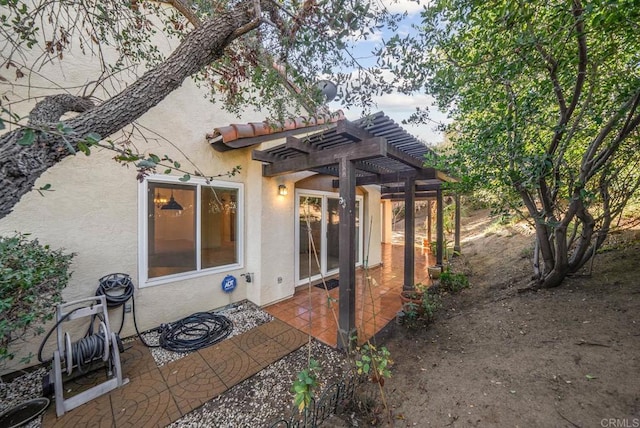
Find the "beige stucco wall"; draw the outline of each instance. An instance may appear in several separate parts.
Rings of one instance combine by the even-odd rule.
[[[35,190],[25,194],[11,213],[0,220],[0,234],[27,233],[52,247],[76,253],[72,266],[73,275],[69,285],[63,292],[63,299],[69,301],[95,295],[99,278],[107,274],[119,272],[130,274],[136,286],[135,308],[138,327],[143,331],[196,312],[212,310],[246,298],[262,306],[290,297],[295,292],[295,183],[311,174],[301,173],[274,178],[262,178],[262,164],[251,160],[251,148],[220,153],[211,148],[204,137],[215,127],[263,120],[266,113],[246,110],[240,119],[206,100],[204,91],[189,80],[137,121],[147,137],[133,136],[132,140],[137,150],[171,156],[189,170],[197,168],[207,175],[223,173],[238,165],[242,167],[240,175],[218,179],[242,183],[244,192],[243,265],[236,269],[141,288],[139,271],[141,210],[145,187],[137,181],[135,167],[123,167],[112,160],[114,152],[93,148],[91,156],[70,156],[44,173],[35,184],[35,189],[50,183],[52,190],[41,195]],[[81,86],[95,79],[101,68],[90,57],[68,52],[64,66],[53,63],[41,69],[42,78],[32,76],[32,87],[47,87],[52,80],[62,87],[77,88],[71,93],[82,94]],[[372,187],[366,189],[365,219],[374,216],[370,257],[370,266],[380,263],[379,191]],[[15,363],[0,370],[5,373],[20,368],[20,357],[36,351],[42,339],[41,335],[20,348]],[[222,279],[229,273],[238,279],[238,286],[232,294],[224,293],[221,288]],[[128,313],[121,336],[135,335],[132,317]],[[112,329],[120,327],[121,308],[110,312]],[[24,116],[32,107],[34,102],[13,105],[14,111]],[[285,184],[289,190],[288,196],[277,196],[278,184]],[[46,95],[60,91],[31,90],[31,96]],[[276,140],[261,145],[262,150],[285,141]],[[44,357],[51,356],[55,340],[51,340]],[[248,283],[241,274],[252,273],[252,282]],[[95,93],[98,98],[107,99],[108,93]],[[17,93],[28,88],[17,86],[11,89]],[[119,135],[109,137],[115,141]]]
[[[136,136],[131,139],[137,150],[171,156],[189,170],[195,170],[188,160],[194,161],[198,169],[209,175],[224,173],[239,164],[243,169],[240,175],[219,180],[241,182],[244,186],[245,216],[243,226],[244,263],[239,269],[148,287],[140,287],[138,267],[139,247],[139,199],[144,188],[136,179],[136,171],[133,166],[123,167],[112,160],[114,153],[107,150],[93,149],[91,156],[70,156],[44,173],[35,184],[35,189],[49,183],[53,189],[42,196],[34,190],[24,196],[9,215],[0,220],[0,234],[11,235],[15,232],[28,233],[42,242],[77,254],[72,263],[73,275],[69,285],[63,292],[63,300],[68,301],[95,295],[99,277],[110,273],[123,272],[131,275],[137,288],[135,294],[135,307],[138,325],[142,331],[196,312],[211,310],[250,297],[261,305],[260,293],[248,293],[247,284],[240,275],[246,272],[259,272],[261,264],[261,215],[255,215],[256,207],[260,210],[263,184],[260,164],[250,160],[250,150],[219,153],[212,149],[204,137],[215,127],[231,123],[260,121],[265,118],[263,112],[246,111],[238,118],[205,99],[205,92],[188,79],[181,87],[136,122],[145,129],[146,140]],[[39,71],[42,78],[32,75],[32,87],[49,87],[51,80],[61,87],[76,88],[96,78],[100,66],[90,57],[68,52],[64,65],[50,64]],[[239,285],[233,293],[224,293],[221,288],[222,279],[228,274],[237,276]],[[15,362],[30,352],[36,352],[42,337],[38,337],[20,348]],[[12,105],[14,112],[24,115],[33,107],[34,101]],[[135,333],[131,316],[127,315],[121,336],[126,337]],[[120,326],[120,308],[110,314],[112,329]],[[32,89],[30,95],[34,97],[60,92]],[[28,88],[16,86],[10,89],[18,95]],[[3,372],[18,369],[18,363],[2,368]],[[107,93],[95,93],[98,98],[107,99]],[[287,260],[278,260],[285,266]],[[252,286],[259,286],[258,280]]]

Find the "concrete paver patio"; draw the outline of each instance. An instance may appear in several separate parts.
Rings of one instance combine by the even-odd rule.
[[[76,427],[80,426],[95,427],[163,427],[175,421],[220,394],[307,343],[308,335],[276,319],[244,333],[223,341],[215,345],[192,353],[176,361],[157,367],[149,349],[138,340],[132,342],[121,356],[122,369],[125,376],[129,378],[129,383],[115,390],[66,413],[57,419],[53,402],[43,417],[43,427]],[[65,391],[70,394],[79,392],[103,381],[101,370],[65,384]]]
[[[337,345],[337,326],[333,308],[337,315],[339,287],[329,291],[315,287],[300,287],[291,298],[265,308],[275,319],[246,332],[223,341],[213,346],[196,351],[176,361],[157,367],[149,349],[139,340],[128,343],[121,357],[123,376],[129,378],[128,384],[68,412],[59,419],[56,415],[54,402],[43,416],[43,427],[163,427],[173,422],[307,343],[309,334],[332,347]],[[401,305],[399,297],[403,281],[403,246],[387,245],[383,246],[383,265],[366,272],[362,271],[357,274],[356,305],[356,319],[360,343],[372,336],[394,318]],[[72,395],[104,381],[104,372],[99,370],[65,383],[65,393]],[[416,282],[429,283],[427,268],[434,262],[428,250],[416,247]]]

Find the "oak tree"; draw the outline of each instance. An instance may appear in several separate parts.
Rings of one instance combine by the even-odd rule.
[[[381,52],[381,64],[396,73],[398,85],[406,91],[425,90],[434,95],[440,108],[449,112],[453,121],[449,129],[454,144],[452,152],[439,160],[461,179],[461,189],[488,188],[499,194],[503,202],[526,213],[536,230],[533,287],[554,287],[581,268],[596,254],[624,208],[640,186],[640,134],[640,42],[637,36],[640,26],[640,4],[632,0],[564,0],[544,2],[495,0],[439,0],[424,10],[416,35],[405,37],[396,36],[387,42],[385,52]],[[428,118],[428,105],[414,114],[413,120]]]
[[[0,82],[2,91],[0,125],[6,131],[0,138],[0,218],[6,216],[42,173],[65,157],[79,152],[90,153],[92,146],[99,145],[115,151],[117,161],[134,162],[142,175],[165,160],[174,169],[177,163],[139,153],[124,141],[110,141],[108,137],[130,125],[191,77],[209,90],[213,100],[233,112],[240,112],[248,105],[257,105],[274,119],[303,108],[313,113],[322,100],[314,86],[318,79],[341,70],[357,68],[357,59],[349,53],[349,47],[372,34],[381,22],[394,23],[397,19],[383,9],[361,0],[212,0],[167,0],[158,2],[135,0],[1,0],[0,5]],[[100,61],[101,72],[82,87],[68,88],[63,82],[51,81],[47,89],[50,94],[38,101],[28,115],[16,114],[13,107],[25,99],[17,99],[15,87],[30,85],[31,76],[37,76],[43,66],[54,63],[63,68],[69,51],[86,56],[86,61]],[[159,34],[176,42],[177,46],[167,55],[156,45]],[[368,102],[373,92],[365,90],[364,95],[342,95],[351,102]],[[375,75],[361,68],[361,83],[371,79]],[[97,89],[109,96],[96,98]]]

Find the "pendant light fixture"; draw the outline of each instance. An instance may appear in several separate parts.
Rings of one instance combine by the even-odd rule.
[[[161,210],[178,210],[182,212],[183,208],[174,198],[173,191],[172,189],[169,201],[169,202],[161,207]]]

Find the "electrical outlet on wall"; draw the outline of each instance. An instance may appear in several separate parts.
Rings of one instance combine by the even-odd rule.
[[[283,282],[283,278],[281,277],[277,277],[277,283],[280,284]]]

